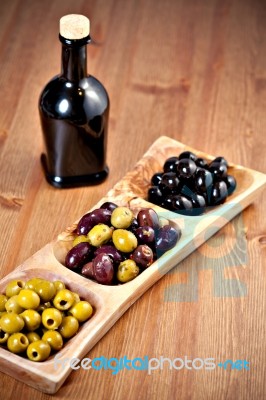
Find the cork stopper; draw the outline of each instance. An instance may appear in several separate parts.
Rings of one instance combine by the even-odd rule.
[[[66,39],[72,40],[76,40],[85,38],[85,37],[89,36],[90,30],[90,20],[86,17],[82,15],[76,14],[71,14],[63,16],[60,20],[59,28],[60,34],[60,35]]]

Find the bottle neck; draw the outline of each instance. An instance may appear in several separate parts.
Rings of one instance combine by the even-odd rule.
[[[81,45],[75,44],[77,45],[69,45],[62,43],[62,68],[61,72],[63,77],[70,81],[78,81],[82,79],[87,76],[87,48],[86,44]]]

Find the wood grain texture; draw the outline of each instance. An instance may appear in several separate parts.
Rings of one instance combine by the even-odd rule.
[[[23,1],[1,1],[0,24],[0,179],[1,251],[0,272],[1,278],[54,238],[107,193],[134,165],[152,143],[161,135],[166,135],[211,154],[223,155],[233,162],[265,173],[266,126],[266,4],[259,0],[208,0],[203,2],[174,0],[91,0]],[[2,398],[44,399],[53,398],[93,399],[109,397],[113,399],[131,398],[210,399],[262,399],[266,397],[265,376],[265,258],[266,254],[265,191],[246,210],[143,295],[88,354],[91,359],[102,355],[106,357],[178,357],[214,357],[217,361],[244,359],[250,361],[250,371],[225,371],[217,367],[214,371],[194,370],[157,370],[149,376],[143,371],[121,371],[115,376],[109,371],[79,371],[72,373],[58,393],[52,397],[36,391],[4,374],[0,374]],[[109,179],[98,187],[61,191],[49,187],[45,181],[39,164],[42,142],[37,107],[38,97],[45,83],[60,70],[60,45],[57,38],[59,17],[68,13],[86,14],[91,19],[91,33],[99,45],[90,47],[88,53],[88,71],[103,82],[109,92],[111,103],[108,149]],[[232,280],[226,285],[226,278]]]

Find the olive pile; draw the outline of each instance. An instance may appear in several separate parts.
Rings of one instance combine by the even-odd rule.
[[[84,215],[80,220],[77,226],[75,239],[72,247],[67,254],[65,260],[65,266],[74,271],[101,284],[107,285],[124,283],[132,280],[141,272],[148,267],[160,256],[165,252],[173,248],[181,236],[181,230],[168,225],[161,226],[159,218],[156,212],[151,208],[141,209],[135,218],[132,211],[127,207],[118,206],[111,202],[106,202],[100,207]]]
[[[181,153],[178,157],[174,156],[167,159],[164,164],[162,172],[155,173],[152,177],[151,182],[151,186],[148,190],[148,201],[172,211],[182,214],[189,215],[199,215],[203,213],[207,207],[212,207],[224,203],[227,197],[233,193],[236,187],[236,182],[235,178],[227,173],[228,164],[224,157],[217,157],[208,164],[206,160],[198,157],[190,151],[186,151]]]
[[[81,323],[89,319],[92,315],[93,309],[90,303],[86,301],[80,300],[78,294],[67,289],[62,281],[56,281],[52,282],[41,278],[33,278],[25,282],[22,280],[14,280],[8,283],[5,294],[0,294],[0,344],[13,353],[27,356],[31,361],[44,361],[50,356],[51,352],[55,352],[59,350],[63,347],[64,341],[74,336],[77,332]]]

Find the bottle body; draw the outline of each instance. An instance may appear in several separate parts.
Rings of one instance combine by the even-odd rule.
[[[108,176],[108,169],[106,162],[106,154],[109,106],[108,94],[102,84],[94,76],[87,75],[86,66],[86,45],[72,44],[68,45],[63,44],[62,51],[62,73],[51,80],[42,91],[39,101],[39,111],[46,153],[42,155],[41,159],[47,181],[57,187],[73,187],[100,183]]]

